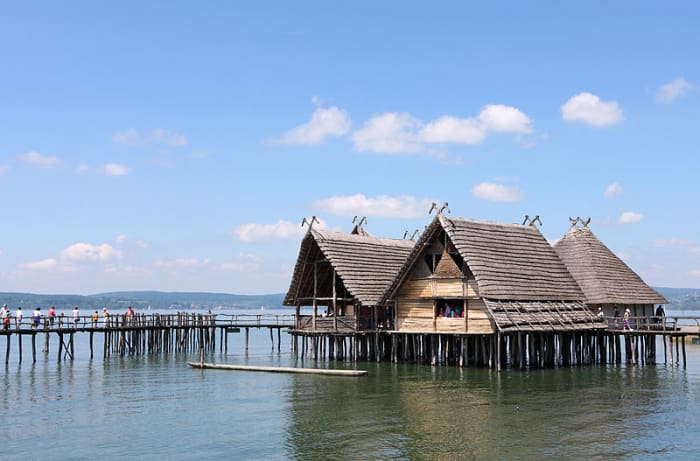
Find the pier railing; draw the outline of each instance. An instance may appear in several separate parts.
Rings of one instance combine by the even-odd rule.
[[[138,314],[131,316],[124,314],[112,314],[107,317],[101,316],[95,319],[90,315],[74,317],[70,316],[41,317],[38,324],[30,317],[25,317],[20,320],[11,317],[9,324],[1,324],[0,332],[14,333],[18,332],[78,330],[83,331],[99,331],[108,330],[150,328],[159,327],[170,328],[209,327],[221,328],[230,327],[270,327],[275,328],[294,327],[295,314],[241,314],[210,313]]]
[[[696,334],[700,335],[700,317],[686,316],[646,316],[642,317],[630,317],[626,320],[622,317],[604,317],[609,330],[615,330],[642,331],[660,333],[667,333],[682,332],[688,334]]]

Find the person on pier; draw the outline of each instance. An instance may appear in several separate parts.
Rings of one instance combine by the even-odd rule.
[[[659,305],[655,312],[656,320],[655,318],[655,323],[659,324],[663,322],[665,317],[665,313],[664,308],[660,305]]]
[[[50,327],[53,327],[54,325],[56,314],[55,306],[51,305],[49,309],[48,314],[49,321]]]
[[[80,319],[79,307],[77,305],[75,306],[74,307],[72,313],[74,324],[74,328],[77,328],[79,323]]]
[[[2,317],[3,327],[4,330],[8,330],[10,326],[11,318],[11,310],[7,307],[6,303],[4,307],[3,306],[4,313]]]
[[[32,315],[32,329],[37,330],[41,321],[42,314],[39,307],[37,307],[34,311]]]
[[[631,312],[629,308],[628,307],[625,311],[623,316],[624,328],[626,330],[632,331],[632,329],[630,325],[630,318]]]
[[[21,306],[20,305],[17,309],[16,315],[15,316],[15,320],[16,328],[20,330],[21,326],[23,318],[23,314]]]
[[[98,321],[99,317],[99,314],[97,310],[95,310],[95,311],[92,315],[92,324],[93,328],[97,326]]]
[[[133,320],[133,318],[135,314],[134,309],[131,307],[133,306],[129,306],[126,314],[127,320],[127,324],[131,324]]]

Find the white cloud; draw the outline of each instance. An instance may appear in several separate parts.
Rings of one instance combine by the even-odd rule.
[[[131,171],[128,167],[124,165],[115,163],[108,163],[108,164],[96,167],[91,167],[85,164],[81,164],[77,169],[77,174],[88,174],[92,173],[97,174],[103,174],[107,176],[121,176],[126,175]]]
[[[503,105],[486,105],[476,117],[463,118],[446,115],[426,123],[407,113],[387,113],[371,117],[352,137],[356,150],[380,153],[435,153],[428,149],[428,144],[444,144],[448,143],[473,145],[481,142],[490,135],[496,133],[527,134],[533,132],[532,123],[528,116],[517,108]]]
[[[614,197],[619,195],[623,193],[623,188],[619,183],[615,182],[607,186],[606,190],[603,194],[607,197]]]
[[[61,253],[61,258],[68,261],[79,262],[105,262],[122,258],[122,252],[116,249],[109,244],[95,245],[79,242],[81,243],[76,243],[64,249]]]
[[[660,103],[670,103],[682,96],[692,89],[693,85],[683,78],[677,78],[663,85],[658,88],[656,95],[656,101]]]
[[[132,265],[105,264],[102,268],[102,272],[114,275],[135,275],[141,277],[150,277],[153,275],[153,271],[149,268]]]
[[[143,240],[137,240],[135,243],[139,248],[144,249],[148,248],[149,247],[149,243]]]
[[[186,136],[162,128],[158,128],[146,134],[141,134],[136,129],[131,128],[123,131],[114,133],[112,137],[113,142],[120,144],[138,145],[139,144],[155,143],[164,144],[173,147],[177,147],[186,145],[188,141]]]
[[[183,146],[187,144],[187,139],[184,135],[166,130],[161,128],[158,128],[153,131],[150,136],[150,140],[171,146],[175,147],[179,146]]]
[[[690,272],[689,270],[689,275],[693,276],[694,277],[700,277],[700,270],[691,270]]]
[[[121,164],[112,163],[108,163],[102,167],[105,175],[110,176],[122,176],[128,174],[130,170],[128,167]]]
[[[625,224],[635,223],[641,221],[644,217],[643,213],[639,213],[628,211],[622,213],[618,219],[618,223]]]
[[[112,137],[113,142],[120,144],[140,144],[145,142],[135,129],[131,128],[124,131],[114,133]]]
[[[501,184],[483,182],[473,187],[471,191],[473,196],[485,200],[501,202],[507,202],[518,201],[522,199],[523,195],[519,188],[512,186],[508,186]]]
[[[210,263],[209,259],[184,258],[176,258],[178,259],[156,261],[154,265],[158,267],[171,268],[189,268],[206,266]]]
[[[232,262],[224,263],[220,265],[220,270],[231,271],[236,271],[240,272],[253,271],[258,270],[261,266],[262,260],[259,256],[252,254],[248,254],[240,253],[236,259]]]
[[[320,143],[326,138],[331,136],[336,137],[346,134],[351,128],[351,120],[349,115],[346,111],[334,106],[329,108],[317,108],[312,115],[311,120],[290,130],[285,133],[278,139],[272,141],[287,144],[296,144],[315,145]]]
[[[689,244],[690,242],[687,240],[676,238],[669,239],[665,239],[657,240],[654,242],[655,247],[664,248],[676,246],[684,246]]]
[[[386,113],[381,115],[374,116],[367,120],[361,128],[353,133],[352,138],[356,150],[390,154],[399,153],[420,153],[425,151],[425,147],[418,137],[417,132],[421,125],[419,120],[407,113]]]
[[[126,240],[126,235],[122,234],[116,236],[115,241],[116,244],[121,244],[125,242]]]
[[[688,249],[689,252],[695,254],[700,254],[700,247],[692,247]]]
[[[20,155],[20,159],[25,162],[31,165],[44,168],[51,168],[57,166],[61,160],[57,157],[53,156],[43,156],[37,152],[31,151]]]
[[[572,97],[560,107],[563,119],[569,121],[580,121],[596,127],[602,127],[611,126],[620,123],[623,119],[623,115],[622,110],[616,101],[601,101],[599,97],[591,93],[583,92]]]
[[[306,230],[299,225],[285,220],[280,220],[275,223],[269,224],[262,224],[250,223],[237,226],[233,231],[234,236],[240,241],[251,242],[265,240],[286,239],[297,238],[304,234]]]
[[[336,196],[318,200],[313,203],[313,207],[319,210],[336,215],[347,216],[359,215],[374,216],[393,218],[414,218],[426,216],[432,200],[428,199],[416,199],[415,197],[406,195],[396,196],[381,196],[370,198],[360,193],[348,196]]]
[[[9,166],[4,164],[0,164],[0,175],[4,174],[5,173],[9,170]]]
[[[489,133],[508,133],[527,134],[533,132],[532,123],[528,116],[516,108],[503,105],[487,105],[480,112],[477,119],[483,130]]]
[[[22,268],[34,270],[49,270],[55,268],[57,265],[57,260],[53,258],[48,258],[50,259],[45,259],[40,261],[20,264],[21,269]]]
[[[486,136],[486,132],[476,119],[470,118],[460,118],[448,116],[443,116],[429,123],[423,127],[420,133],[420,139],[425,142],[430,143],[447,143],[470,144],[477,144],[484,140]]]

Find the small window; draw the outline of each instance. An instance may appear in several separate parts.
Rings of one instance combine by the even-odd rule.
[[[436,305],[437,311],[437,316],[447,318],[463,318],[465,314],[464,309],[464,300],[460,299],[441,299],[437,301]]]

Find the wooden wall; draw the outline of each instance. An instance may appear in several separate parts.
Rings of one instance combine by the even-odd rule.
[[[495,332],[495,327],[490,320],[484,302],[478,298],[477,286],[475,280],[455,279],[432,279],[424,279],[410,280],[404,283],[397,293],[397,318],[396,327],[398,331],[411,332],[434,332],[457,333],[490,334]],[[438,317],[436,311],[436,299],[467,299],[466,317],[454,318]]]
[[[480,299],[468,301],[467,320],[469,333],[484,334],[489,334],[497,332],[495,326],[490,319],[485,303]]]
[[[410,299],[419,298],[451,298],[474,297],[478,297],[478,288],[475,280],[453,279],[440,279],[433,278],[429,279],[425,279],[409,280],[399,289],[397,297]]]

